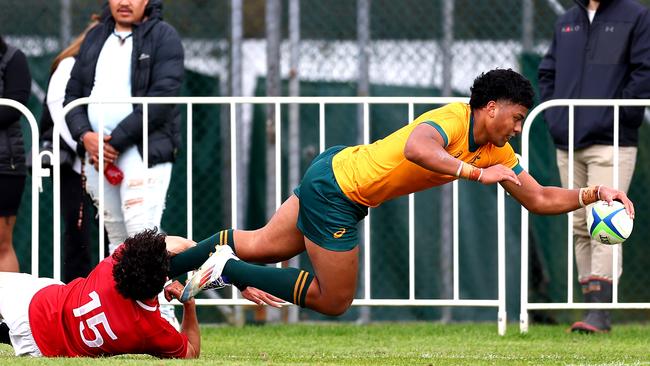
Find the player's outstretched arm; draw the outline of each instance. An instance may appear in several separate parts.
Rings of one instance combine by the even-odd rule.
[[[184,308],[183,319],[181,325],[181,332],[187,336],[188,342],[187,352],[184,358],[198,358],[200,354],[200,330],[196,310],[195,299],[191,298],[182,304]],[[184,286],[178,281],[174,281],[165,287],[164,292],[165,298],[169,301],[176,299],[180,301],[181,294]]]
[[[196,306],[193,298],[183,303],[183,318],[181,326],[181,332],[187,336],[188,340],[188,349],[185,358],[198,358],[200,354],[200,330],[196,310]]]
[[[632,203],[624,192],[613,189],[605,186],[595,187],[590,187],[579,189],[567,189],[551,186],[542,186],[529,174],[524,170],[518,175],[521,185],[519,186],[509,181],[501,182],[502,186],[529,211],[538,214],[546,215],[566,213],[577,209],[585,205],[601,200],[609,202],[613,200],[618,200],[622,202],[630,216],[634,218],[634,208]]]

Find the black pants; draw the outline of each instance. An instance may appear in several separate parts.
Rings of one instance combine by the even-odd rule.
[[[64,224],[62,276],[62,280],[67,283],[78,277],[86,277],[92,268],[90,245],[90,227],[94,213],[93,205],[89,196],[82,188],[81,181],[81,175],[75,172],[71,167],[65,165],[61,167],[61,207]],[[83,215],[80,228],[78,225],[80,205],[83,201]]]

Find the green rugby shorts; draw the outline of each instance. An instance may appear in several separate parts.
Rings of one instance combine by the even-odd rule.
[[[368,207],[354,202],[343,193],[335,178],[332,166],[332,158],[346,146],[335,146],[326,150],[315,158],[307,170],[299,186],[295,188],[294,192],[299,199],[299,210],[297,226],[304,236],[323,248],[334,251],[350,251],[359,243],[359,236],[357,225],[368,213]]]

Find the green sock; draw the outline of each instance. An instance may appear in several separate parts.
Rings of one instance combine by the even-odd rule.
[[[168,273],[168,278],[174,278],[182,274],[199,268],[208,258],[210,254],[215,251],[215,247],[219,245],[229,245],[234,250],[233,230],[231,229],[220,231],[213,235],[197,243],[197,245],[172,257],[170,263],[170,269]]]
[[[315,276],[306,271],[293,268],[280,268],[255,265],[236,260],[228,260],[222,273],[236,286],[242,289],[248,286],[254,287],[269,293],[282,299],[305,308],[305,298],[309,287]]]

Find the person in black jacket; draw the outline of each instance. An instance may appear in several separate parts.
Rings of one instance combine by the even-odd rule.
[[[559,18],[555,25],[555,32],[550,48],[539,66],[539,87],[542,101],[564,98],[575,99],[589,98],[608,99],[650,98],[650,11],[635,0],[575,0],[575,5]],[[574,187],[605,184],[613,187],[614,163],[613,138],[613,107],[575,107],[574,134]],[[600,303],[612,301],[612,279],[622,274],[622,253],[620,245],[603,245],[591,240],[586,224],[586,210],[578,210],[574,215],[575,255],[579,278],[585,302]],[[627,192],[632,178],[636,159],[638,140],[638,130],[643,120],[644,108],[628,107],[620,109],[620,123],[618,189]],[[557,149],[557,162],[564,187],[568,185],[568,108],[551,108],[546,111],[545,118]],[[572,324],[571,331],[592,332],[610,331],[611,326],[609,312],[604,310],[589,310],[584,320]],[[617,266],[613,266],[613,254],[616,249],[619,253]]]
[[[105,171],[120,169],[123,175],[123,180],[104,180],[104,215],[110,253],[127,238],[143,230],[160,226],[167,191],[171,176],[172,166],[180,144],[180,114],[177,106],[151,104],[148,109],[148,151],[143,151],[143,105],[121,104],[91,104],[70,111],[65,118],[72,138],[76,140],[86,158],[95,168],[88,166],[85,172],[87,179],[86,189],[99,208],[99,138],[104,140]],[[88,32],[78,54],[66,88],[65,104],[82,97],[110,98],[114,97],[179,96],[184,70],[184,54],[180,37],[173,27],[162,20],[162,0],[109,0],[99,24]],[[148,153],[148,167],[144,166],[143,153]]]
[[[13,246],[13,230],[25,185],[26,173],[24,142],[20,124],[21,112],[12,107],[0,106],[0,188],[2,192],[0,196],[0,271],[11,272],[18,272],[19,264]],[[26,104],[30,95],[31,77],[26,57],[23,52],[12,46],[7,45],[0,36],[0,96]]]
[[[64,226],[63,247],[62,279],[66,284],[79,277],[86,277],[92,269],[91,252],[91,221],[93,207],[90,199],[83,186],[81,159],[76,155],[77,143],[71,137],[63,113],[63,103],[65,96],[65,90],[77,55],[86,33],[98,23],[95,14],[85,31],[72,41],[70,45],[60,52],[54,59],[51,66],[51,74],[42,115],[40,120],[41,140],[43,144],[53,145],[53,130],[55,124],[60,125],[60,197],[63,222]]]

